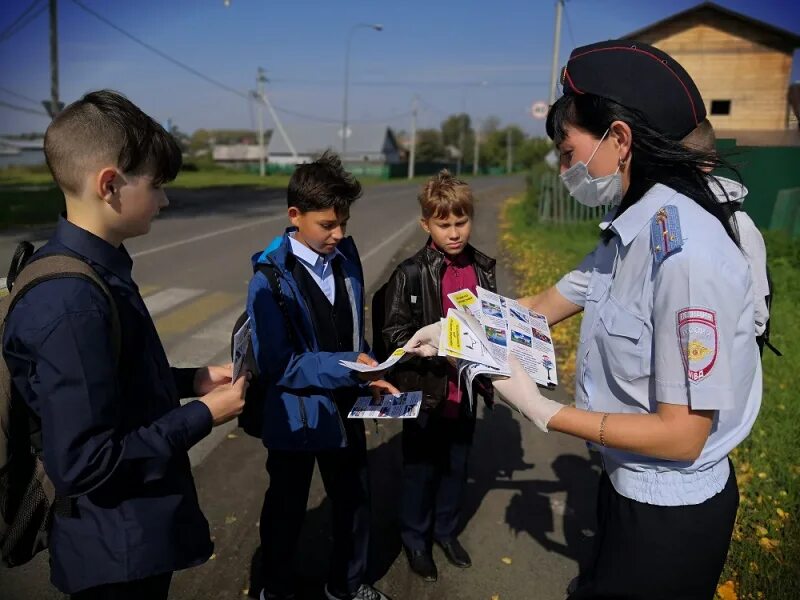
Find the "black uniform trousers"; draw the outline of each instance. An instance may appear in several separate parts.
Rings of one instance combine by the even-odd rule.
[[[401,540],[408,550],[425,550],[430,548],[432,541],[448,542],[457,536],[467,477],[467,466],[475,425],[474,417],[464,414],[455,419],[444,418],[436,411],[422,411],[416,420],[405,420],[403,424],[402,445],[403,452],[402,493],[400,512]]]
[[[169,572],[139,580],[101,585],[71,594],[70,599],[76,600],[167,600],[173,572]]]
[[[344,419],[348,442],[348,446],[344,448],[315,452],[269,450],[266,466],[270,481],[265,497],[260,520],[260,534],[262,546],[265,590],[277,594],[293,593],[293,565],[297,543],[303,525],[315,461],[318,465],[332,510],[333,545],[329,567],[328,587],[338,595],[353,595],[361,585],[366,570],[370,524],[369,484],[365,434],[363,420]]]
[[[717,583],[725,561],[733,529],[739,498],[733,465],[724,490],[700,504],[683,506],[659,506],[642,503],[624,497],[615,490],[607,474],[603,473],[599,485],[597,512],[598,516],[598,530],[595,540],[593,564],[581,580],[576,591],[569,596],[569,600],[603,599],[654,600],[710,600],[714,598]]]

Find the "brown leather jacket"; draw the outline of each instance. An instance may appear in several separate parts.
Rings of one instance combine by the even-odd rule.
[[[442,317],[441,280],[445,266],[443,253],[433,247],[429,239],[425,246],[408,260],[414,262],[420,271],[421,300],[422,304],[422,322],[415,323],[406,273],[399,265],[391,276],[386,288],[384,327],[382,333],[384,343],[389,351],[404,345],[420,327],[437,321]],[[428,410],[436,409],[445,399],[447,388],[447,364],[444,358],[423,359],[413,358],[397,366],[389,372],[388,379],[402,391],[423,390],[423,401],[422,408]],[[492,291],[496,291],[495,259],[489,257],[468,245],[464,252],[471,252],[479,286]],[[476,385],[476,390],[490,403],[493,392],[491,386]]]

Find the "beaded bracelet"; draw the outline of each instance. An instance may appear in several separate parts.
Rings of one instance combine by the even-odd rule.
[[[599,440],[602,446],[606,447],[605,436],[605,428],[606,420],[610,413],[604,413],[602,416],[599,429]]]

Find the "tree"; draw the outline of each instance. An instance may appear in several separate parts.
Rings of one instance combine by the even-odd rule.
[[[430,162],[442,160],[445,153],[441,133],[435,129],[421,129],[416,132],[416,155],[415,160],[421,162]]]
[[[515,164],[527,169],[531,167],[535,164],[542,161],[544,157],[552,148],[552,143],[548,138],[527,138],[516,152],[516,157]]]
[[[464,145],[466,151],[466,138],[472,133],[471,122],[469,115],[464,113],[449,116],[441,125],[442,137],[442,141],[445,146],[451,145],[459,149],[463,134]]]

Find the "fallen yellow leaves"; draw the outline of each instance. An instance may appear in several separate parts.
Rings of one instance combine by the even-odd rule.
[[[759,545],[765,550],[771,552],[777,549],[780,544],[779,540],[774,540],[767,537],[761,537],[759,540]]]
[[[502,560],[500,561],[507,565],[511,565],[512,563],[512,559],[509,557],[504,557],[500,559]]]
[[[717,587],[717,596],[723,600],[739,600],[735,589],[735,583],[731,580],[729,580]]]
[[[729,580],[717,587],[717,596],[723,600],[739,600],[735,589],[735,583],[731,580]]]

